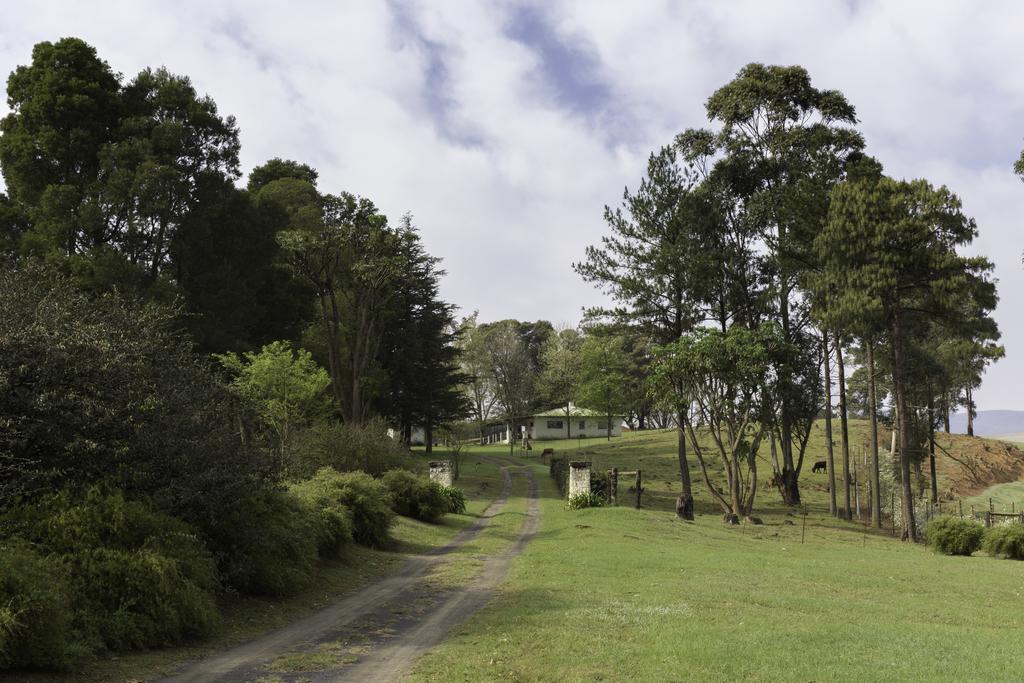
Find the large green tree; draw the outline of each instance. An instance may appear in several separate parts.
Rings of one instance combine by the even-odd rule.
[[[656,349],[655,377],[664,390],[675,395],[678,402],[686,406],[685,427],[709,491],[721,507],[728,522],[737,523],[742,518],[750,518],[757,490],[757,455],[761,441],[771,424],[765,413],[771,409],[770,378],[773,371],[773,357],[781,343],[781,337],[775,325],[765,325],[755,332],[737,324],[726,331],[710,328],[703,328]],[[723,466],[726,476],[725,488],[711,477],[708,466],[709,454],[698,437],[699,427],[694,425],[694,420],[700,424],[714,445],[712,449]]]
[[[580,374],[577,395],[582,406],[601,412],[605,417],[605,428],[607,437],[610,441],[613,428],[613,421],[616,417],[621,418],[629,408],[627,387],[632,380],[633,360],[627,346],[626,339],[620,335],[590,334],[584,340],[579,351]]]
[[[585,260],[573,266],[585,281],[595,284],[613,299],[615,307],[588,310],[588,317],[632,330],[660,344],[671,343],[711,315],[708,311],[719,303],[720,284],[727,275],[722,267],[719,215],[712,195],[697,188],[697,179],[686,166],[679,148],[665,147],[649,157],[646,175],[635,192],[625,191],[621,208],[605,207],[605,219],[612,233],[601,238],[601,246],[588,246]],[[693,495],[682,416],[678,415],[678,459],[682,488],[677,507],[680,517],[693,520]]]
[[[34,225],[26,234],[23,248],[53,258],[68,258],[104,242],[108,210],[101,198],[102,150],[111,143],[121,115],[122,105],[120,79],[87,43],[77,38],[66,38],[55,43],[41,42],[33,48],[31,65],[17,67],[7,80],[7,103],[10,111],[0,122],[0,163],[10,199],[25,210]]]
[[[825,320],[869,340],[886,334],[892,358],[892,379],[899,444],[904,538],[917,540],[910,475],[912,454],[919,449],[912,442],[912,359],[937,324],[951,337],[967,334],[996,306],[995,284],[990,280],[991,264],[986,258],[961,256],[956,249],[971,242],[977,233],[975,222],[963,214],[959,199],[944,187],[936,189],[923,180],[897,181],[884,177],[840,184],[834,189],[828,222],[815,243],[823,271],[818,285],[827,300]]]
[[[857,122],[854,108],[839,91],[814,88],[807,70],[797,66],[783,67],[752,63],[743,68],[732,81],[715,92],[705,104],[709,118],[719,129],[703,134],[719,165],[728,170],[739,209],[752,229],[758,232],[771,266],[770,289],[775,305],[772,317],[780,323],[786,344],[805,343],[819,349],[821,342],[800,332],[808,319],[808,302],[799,294],[800,275],[812,265],[812,242],[826,219],[830,187],[842,177],[845,160],[864,146],[861,136],[851,127]],[[781,446],[783,498],[792,505],[800,502],[798,481],[801,452],[794,453],[794,445],[811,427],[819,409],[802,399],[820,383],[818,372],[808,373],[790,363],[807,355],[801,352],[781,358],[776,392],[778,432]],[[699,133],[689,132],[686,138],[701,138]]]
[[[558,405],[564,410],[566,419],[566,438],[571,438],[571,404],[576,397],[580,382],[581,364],[580,348],[585,341],[576,328],[564,328],[550,336],[543,350],[541,360],[541,369],[538,379],[538,387],[544,403]]]

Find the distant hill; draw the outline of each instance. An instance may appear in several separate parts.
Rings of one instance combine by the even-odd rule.
[[[975,434],[979,436],[1006,437],[1010,435],[1021,435],[1024,431],[1024,411],[1002,410],[986,410],[977,412],[974,423]],[[951,432],[962,434],[967,432],[967,414],[962,412],[951,415]]]

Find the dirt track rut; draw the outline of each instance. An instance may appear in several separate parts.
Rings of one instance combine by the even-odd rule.
[[[488,457],[483,459],[502,468],[503,482],[499,495],[476,521],[444,546],[406,561],[398,571],[306,617],[232,649],[193,663],[166,680],[178,683],[208,681],[233,682],[266,680],[341,681],[394,681],[409,671],[419,657],[442,640],[454,628],[488,601],[504,578],[514,558],[521,553],[536,532],[539,522],[538,484],[531,470],[512,461]],[[504,508],[512,489],[512,475],[527,477],[528,504],[526,517],[512,546],[499,554],[486,558],[480,571],[465,585],[447,589],[438,587],[425,580],[427,573],[445,561],[445,556],[477,537]],[[293,657],[291,666],[280,666],[287,657]],[[277,662],[276,673],[268,672],[272,662]]]

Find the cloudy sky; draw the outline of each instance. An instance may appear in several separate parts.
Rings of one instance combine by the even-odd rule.
[[[89,41],[115,69],[129,77],[145,66],[161,66],[185,75],[240,122],[245,169],[277,156],[305,161],[319,169],[324,191],[347,190],[370,197],[392,217],[412,211],[429,250],[445,259],[444,297],[486,320],[509,317],[576,323],[584,306],[600,303],[600,296],[577,278],[570,267],[603,233],[602,208],[641,178],[647,155],[685,128],[705,125],[703,101],[747,63],[800,64],[808,69],[816,87],[841,90],[856,107],[868,148],[896,177],[923,177],[952,187],[978,222],[981,234],[974,249],[994,259],[1002,300],[997,313],[1008,357],[990,371],[977,397],[980,409],[1024,409],[1024,322],[1018,298],[1024,290],[1024,237],[1018,225],[1024,204],[1024,186],[1010,168],[1024,146],[1024,70],[1020,66],[1024,3],[923,1],[685,2],[567,0],[563,2],[385,2],[22,2],[3,0],[0,30],[0,73],[28,61],[33,43],[74,35]]]

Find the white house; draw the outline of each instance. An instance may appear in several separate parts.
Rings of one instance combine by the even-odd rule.
[[[568,413],[564,407],[552,409],[536,413],[526,418],[517,419],[516,440],[521,439],[525,435],[531,440],[537,441],[574,438],[603,437],[608,434],[608,416],[597,411],[581,408],[570,404]],[[487,443],[508,443],[508,423],[492,423],[484,429],[484,438]],[[611,421],[611,436],[621,436],[623,415],[613,415]]]

